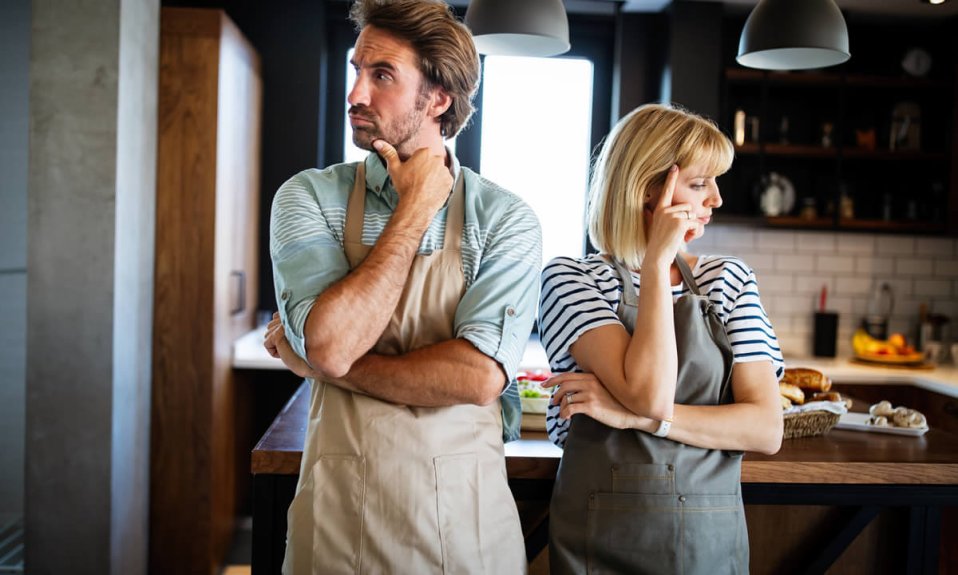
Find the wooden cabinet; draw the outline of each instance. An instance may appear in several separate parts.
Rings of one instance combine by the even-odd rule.
[[[261,82],[259,57],[237,28],[220,10],[163,8],[161,22],[156,243],[151,431],[150,572],[216,574],[232,540],[237,502],[237,459],[243,442],[236,437],[237,391],[231,366],[231,343],[253,327],[257,295],[257,228],[260,150]]]
[[[762,217],[769,226],[924,233],[954,232],[958,224],[953,213],[958,208],[956,127],[955,48],[953,40],[937,27],[904,28],[901,38],[890,35],[892,28],[849,24],[854,56],[847,64],[821,70],[786,72],[768,72],[744,68],[730,62],[723,72],[723,127],[736,143],[736,162],[720,183],[730,200],[726,208],[737,214]],[[904,72],[899,64],[910,47],[921,46],[933,59],[933,68],[924,76],[913,76]],[[771,201],[763,208],[763,195],[772,172],[784,177],[794,190],[784,202]]]

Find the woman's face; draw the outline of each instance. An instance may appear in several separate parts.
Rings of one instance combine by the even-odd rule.
[[[701,163],[680,168],[673,194],[672,205],[687,204],[691,206],[692,218],[700,224],[684,238],[686,243],[703,235],[705,226],[710,223],[713,210],[722,205],[722,199],[715,177],[707,172],[708,165]],[[650,197],[645,200],[646,209],[645,213],[647,230],[651,222],[651,210],[655,209],[664,183],[652,191]]]

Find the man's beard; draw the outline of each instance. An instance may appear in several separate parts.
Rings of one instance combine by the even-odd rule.
[[[415,107],[396,121],[386,126],[381,126],[376,118],[363,107],[352,106],[348,113],[357,115],[371,122],[373,126],[366,126],[354,127],[352,137],[354,145],[364,150],[373,151],[372,142],[381,138],[399,151],[404,145],[418,135],[424,120],[422,112],[425,108],[428,100],[425,94],[421,92],[417,97]]]

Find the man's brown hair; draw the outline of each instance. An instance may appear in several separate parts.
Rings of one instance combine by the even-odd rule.
[[[430,87],[439,86],[451,96],[452,103],[439,119],[444,138],[453,138],[466,125],[474,110],[472,100],[478,88],[480,69],[479,59],[469,30],[457,19],[449,6],[441,0],[356,0],[350,9],[350,18],[359,30],[368,25],[387,31],[410,43],[418,55],[420,71]]]

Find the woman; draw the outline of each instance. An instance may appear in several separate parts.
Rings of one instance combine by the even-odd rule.
[[[780,447],[783,426],[777,381],[785,369],[776,337],[760,302],[754,272],[737,257],[695,256],[683,250],[688,242],[702,236],[714,210],[723,203],[715,179],[729,168],[733,155],[732,143],[709,121],[677,108],[646,104],[622,119],[609,135],[596,162],[591,189],[589,235],[599,253],[579,259],[556,258],[543,270],[540,309],[540,334],[556,376],[547,383],[554,390],[546,423],[552,440],[565,448],[550,507],[550,565],[553,573],[748,573],[748,543],[740,490],[741,450],[774,454]]]

